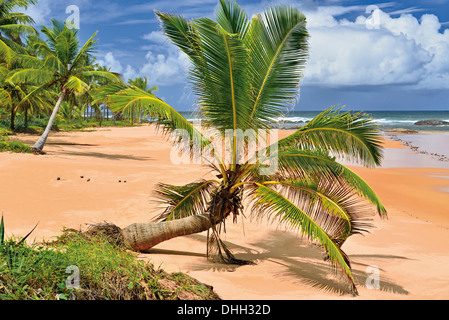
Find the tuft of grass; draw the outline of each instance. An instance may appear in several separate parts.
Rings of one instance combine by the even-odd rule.
[[[52,242],[28,245],[23,240],[11,239],[0,241],[0,299],[11,300],[49,300],[62,299],[95,300],[213,300],[219,299],[211,287],[200,282],[182,273],[170,274],[160,269],[155,269],[151,263],[138,259],[133,252],[129,251],[119,242],[111,241],[108,235],[97,232],[84,233],[71,229],[64,229],[62,235]],[[66,281],[72,276],[71,271],[79,269],[79,287],[74,288]],[[3,219],[0,228],[0,238],[4,238]]]
[[[7,151],[17,153],[33,153],[32,148],[29,146],[21,142],[17,141],[9,140],[11,139],[1,136],[0,137],[0,152],[4,152]]]

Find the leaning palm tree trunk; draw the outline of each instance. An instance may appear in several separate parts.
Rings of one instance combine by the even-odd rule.
[[[152,223],[138,223],[132,224],[121,230],[121,234],[125,243],[136,251],[145,251],[164,241],[177,237],[203,232],[208,230],[212,227],[210,216],[209,214],[202,214],[200,215],[194,215],[182,219],[164,222]]]
[[[43,149],[54,122],[57,114],[63,101],[66,94],[66,89],[64,89],[61,94],[54,108],[44,132],[37,142],[34,145],[32,149],[35,152],[41,153]]]

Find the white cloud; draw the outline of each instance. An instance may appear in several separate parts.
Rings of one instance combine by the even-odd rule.
[[[103,59],[98,60],[97,63],[102,66],[105,66],[109,68],[111,72],[122,73],[123,71],[123,67],[121,63],[115,58],[112,52],[108,52]]]
[[[305,13],[308,18],[308,27],[310,35],[310,59],[306,68],[304,83],[339,86],[368,85],[384,85],[393,84],[408,85],[418,88],[433,88],[438,89],[449,88],[449,45],[449,30],[439,32],[442,26],[438,19],[435,15],[425,14],[419,20],[410,14],[403,14],[395,18],[379,9],[378,29],[366,28],[367,16],[359,16],[353,21],[335,18],[351,8],[335,7],[327,7]],[[373,21],[371,16],[369,21]]]
[[[142,38],[146,40],[147,40],[158,43],[166,43],[167,41],[167,37],[160,31],[153,31],[147,34],[144,34]]]
[[[112,52],[108,52],[103,59],[98,60],[98,64],[109,67],[114,72],[121,73],[126,81],[138,77],[146,77],[149,79],[150,85],[167,86],[174,86],[182,83],[186,83],[186,76],[190,62],[187,56],[179,50],[173,50],[173,49],[163,53],[153,53],[152,51],[148,51],[145,57],[145,62],[138,67],[129,65],[124,66],[117,60]]]
[[[50,2],[47,0],[40,0],[39,2],[34,5],[29,6],[27,9],[18,9],[17,11],[24,13],[30,16],[35,22],[37,26],[39,26],[47,23],[49,19],[49,17],[51,13]]]
[[[415,88],[424,88],[445,89],[449,88],[449,29],[441,31],[443,25],[434,14],[423,14],[419,20],[405,10],[399,16],[397,12],[387,13],[381,10],[390,7],[391,3],[386,3],[379,7],[378,15],[379,29],[371,29],[366,26],[367,21],[373,21],[373,17],[366,13],[366,6],[325,6],[301,9],[307,16],[308,28],[310,35],[310,59],[305,70],[304,84],[336,86],[399,85]],[[103,60],[106,65],[124,74],[125,79],[141,76],[146,76],[154,85],[169,86],[185,83],[189,62],[187,57],[178,49],[167,41],[161,31],[152,31],[140,37],[147,41],[140,47],[147,52],[145,59],[140,65],[120,65],[118,52],[108,53]],[[339,18],[344,14],[363,13],[352,20]],[[411,8],[408,12],[419,10]]]

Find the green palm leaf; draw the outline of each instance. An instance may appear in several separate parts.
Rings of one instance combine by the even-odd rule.
[[[196,31],[193,24],[182,17],[182,16],[155,11],[156,15],[161,23],[161,27],[165,35],[169,38],[171,42],[175,45],[189,57],[195,65],[201,64],[202,58],[202,51]]]
[[[257,184],[257,188],[252,192],[255,200],[252,212],[257,212],[261,211],[269,215],[274,215],[280,222],[285,223],[299,230],[304,235],[313,241],[318,241],[324,248],[334,266],[340,266],[342,270],[350,282],[355,294],[357,291],[352,274],[348,257],[341,249],[337,243],[330,237],[316,221],[297,206],[290,200],[278,192],[268,187],[261,184]]]
[[[316,151],[292,149],[279,151],[277,155],[270,155],[269,159],[270,163],[277,160],[278,170],[275,179],[279,181],[283,181],[293,179],[300,179],[307,180],[320,178],[321,179],[327,179],[331,181],[336,180],[348,185],[352,188],[360,195],[375,205],[380,216],[386,216],[386,210],[374,190],[359,176],[354,172],[345,166],[340,164],[327,154],[320,151]],[[262,177],[258,176],[261,164],[251,167],[252,174],[259,180],[269,180],[273,177]]]
[[[89,89],[89,85],[77,77],[75,76],[71,76],[68,80],[65,85],[65,87],[75,92],[82,93]]]
[[[220,0],[220,1],[215,12],[215,18],[219,25],[227,32],[231,34],[238,34],[242,38],[244,38],[249,26],[249,22],[247,18],[244,10],[234,1],[224,0]]]
[[[215,22],[206,18],[195,20],[195,26],[201,46],[203,55],[203,62],[200,68],[194,68],[190,75],[190,80],[195,84],[193,91],[198,97],[199,112],[206,120],[206,125],[210,126],[222,131],[229,129],[240,129],[244,130],[248,129],[249,112],[250,108],[248,71],[247,64],[247,51],[242,40],[238,35],[230,34]]]
[[[53,80],[53,74],[54,74],[51,70],[45,69],[37,69],[29,68],[27,69],[20,69],[12,74],[6,81],[14,83],[30,83],[34,84],[43,83],[47,83]]]
[[[211,195],[215,186],[219,185],[219,181],[211,180],[207,181],[203,180],[198,182],[188,184],[184,186],[176,186],[162,183],[157,186],[156,192],[161,204],[165,206],[165,211],[154,219],[158,221],[167,221],[187,217],[196,214],[201,214],[205,212],[211,199]]]
[[[277,187],[276,190],[289,199],[293,199],[294,203],[316,221],[330,237],[340,245],[351,235],[366,232],[372,225],[368,223],[373,214],[372,207],[367,205],[351,187],[337,180],[323,179],[319,180],[300,180],[278,181],[268,181],[261,184],[270,186]]]
[[[204,140],[203,136],[200,131],[193,126],[193,124],[188,121],[176,110],[165,102],[160,99],[153,94],[136,87],[127,87],[118,91],[114,94],[109,95],[108,101],[110,109],[115,112],[126,112],[136,107],[144,106],[150,116],[157,119],[159,125],[161,125],[168,133],[178,129],[182,129],[187,131],[192,139],[193,144],[197,143],[203,145],[203,146],[209,144],[209,141]],[[120,87],[110,87],[110,92],[112,92]]]
[[[350,112],[341,112],[332,107],[317,115],[314,119],[291,135],[279,141],[279,149],[284,149],[294,146],[304,150],[327,150],[338,156],[351,160],[355,160],[367,166],[371,166],[380,165],[382,158],[382,138],[379,132],[377,124],[364,113],[351,114]]]
[[[251,22],[251,27],[245,38],[250,53],[251,83],[253,89],[251,98],[252,104],[250,119],[255,126],[267,126],[266,122],[271,122],[273,118],[280,116],[295,100],[299,93],[299,84],[308,56],[308,34],[306,28],[306,18],[298,9],[290,7],[274,7],[268,9],[262,14],[255,15]]]

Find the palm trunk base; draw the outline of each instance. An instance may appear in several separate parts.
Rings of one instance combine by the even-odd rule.
[[[31,150],[34,154],[39,155],[45,155],[46,153],[46,152],[38,148],[34,147],[32,147]]]
[[[171,239],[182,236],[199,233],[212,229],[213,231],[210,237],[208,232],[207,247],[207,258],[213,262],[228,264],[246,265],[254,263],[251,261],[236,259],[216,233],[216,228],[211,226],[210,215],[205,214],[203,215],[197,215],[173,221],[152,223],[138,223],[132,224],[122,229],[117,226],[106,222],[98,224],[90,225],[86,233],[91,235],[100,234],[105,235],[110,242],[119,245],[124,246],[134,251],[145,252],[162,242]]]

